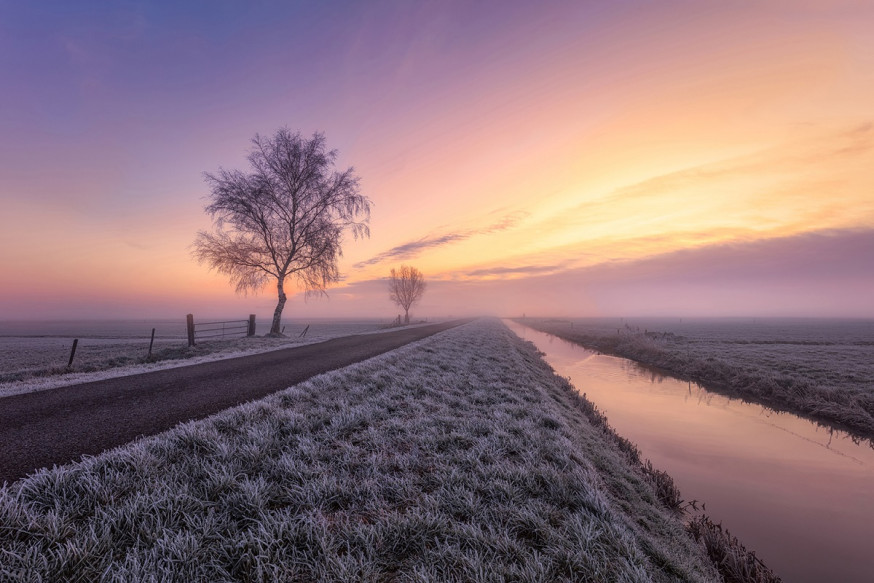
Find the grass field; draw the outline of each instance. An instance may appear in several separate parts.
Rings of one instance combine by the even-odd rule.
[[[720,579],[704,550],[688,536],[675,507],[679,497],[668,478],[641,461],[635,447],[610,431],[602,416],[544,363],[531,344],[522,341],[497,321],[476,321],[365,362],[320,376],[272,396],[69,465],[41,471],[0,489],[0,580],[33,581],[563,581],[716,581]]]
[[[860,437],[874,438],[874,323],[861,321],[805,321],[668,323],[652,321],[646,328],[601,320],[553,320],[526,318],[518,322],[598,351],[628,358],[647,365],[658,367],[680,378],[691,380],[707,388],[835,424]]]
[[[176,367],[309,344],[353,334],[379,333],[388,329],[384,320],[366,320],[316,320],[310,323],[294,323],[289,326],[289,336],[276,338],[262,336],[221,338],[199,341],[195,347],[188,347],[186,337],[164,336],[155,339],[152,355],[148,357],[149,337],[124,337],[125,329],[117,330],[112,327],[112,322],[102,325],[98,323],[79,340],[72,367],[67,367],[74,336],[0,336],[0,397],[10,395]],[[13,330],[20,334],[28,332],[26,322]],[[106,329],[111,335],[103,336],[101,327]],[[308,332],[301,337],[302,330],[306,327]]]

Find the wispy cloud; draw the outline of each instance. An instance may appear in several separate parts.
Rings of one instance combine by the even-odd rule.
[[[863,122],[854,127],[814,135],[795,143],[784,144],[755,154],[703,165],[655,177],[614,191],[609,198],[610,202],[630,201],[676,191],[691,186],[710,185],[733,178],[765,174],[782,174],[791,176],[800,170],[820,169],[825,160],[847,159],[870,153],[874,148],[874,122]]]
[[[874,124],[866,122],[828,131],[817,128],[802,131],[793,139],[752,154],[726,159],[656,176],[580,200],[569,199],[566,207],[554,211],[535,224],[529,223],[531,237],[537,237],[541,253],[568,256],[583,250],[598,254],[601,261],[638,257],[720,242],[790,235],[817,230],[854,228],[869,224],[874,217],[874,203],[869,194],[874,183],[868,170],[874,158]],[[522,265],[555,263],[555,258],[537,262],[518,255],[513,263]]]
[[[505,215],[495,222],[482,228],[469,229],[429,236],[399,245],[354,265],[356,269],[389,261],[410,259],[417,256],[427,250],[469,239],[473,237],[486,235],[507,230],[515,226],[518,222],[526,217],[527,213],[519,211]]]
[[[447,315],[465,313],[532,314],[706,316],[795,315],[845,317],[874,317],[869,291],[874,283],[874,255],[867,251],[874,247],[874,229],[827,230],[766,239],[739,240],[671,251],[643,257],[615,260],[580,267],[562,263],[538,263],[472,270],[457,278],[430,278],[423,305],[426,313]],[[384,277],[347,283],[331,293],[333,304],[324,308],[326,314],[359,313],[361,303],[374,307],[375,313],[395,314]]]
[[[473,277],[504,276],[511,275],[538,275],[556,272],[564,268],[559,265],[525,265],[527,266],[486,268],[469,271],[465,273],[466,276]]]

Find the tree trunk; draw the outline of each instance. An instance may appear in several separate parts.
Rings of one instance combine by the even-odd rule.
[[[407,309],[405,309],[405,324],[409,325],[409,310]]]
[[[278,302],[275,309],[269,336],[281,336],[280,326],[281,322],[281,317],[287,297],[284,291],[284,278],[279,278],[277,282],[278,298]]]

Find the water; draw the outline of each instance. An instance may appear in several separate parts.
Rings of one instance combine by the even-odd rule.
[[[505,322],[516,334],[534,343],[557,373],[567,378],[605,413],[619,434],[638,444],[644,456],[674,477],[685,498],[704,502],[707,514],[727,528],[788,582],[815,582],[832,581],[868,583],[874,579],[874,453],[871,442],[856,443],[846,434],[829,431],[807,420],[711,393],[697,386],[645,368],[626,359],[596,354],[579,346],[511,322]]]

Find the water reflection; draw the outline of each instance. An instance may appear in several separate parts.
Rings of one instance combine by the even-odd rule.
[[[653,464],[668,471],[676,480],[686,498],[703,501],[714,520],[721,521],[787,581],[816,582],[824,581],[869,582],[874,568],[870,546],[874,534],[874,449],[841,431],[829,429],[802,418],[710,392],[697,385],[671,377],[663,371],[618,358],[588,351],[574,344],[511,322],[506,322],[517,334],[533,342],[559,374],[570,378],[574,385],[600,408],[620,434],[636,443]]]
[[[674,378],[669,376],[666,372],[661,369],[633,361],[623,359],[622,364],[622,368],[628,375],[646,379],[653,383],[660,383],[668,379],[675,380]]]

